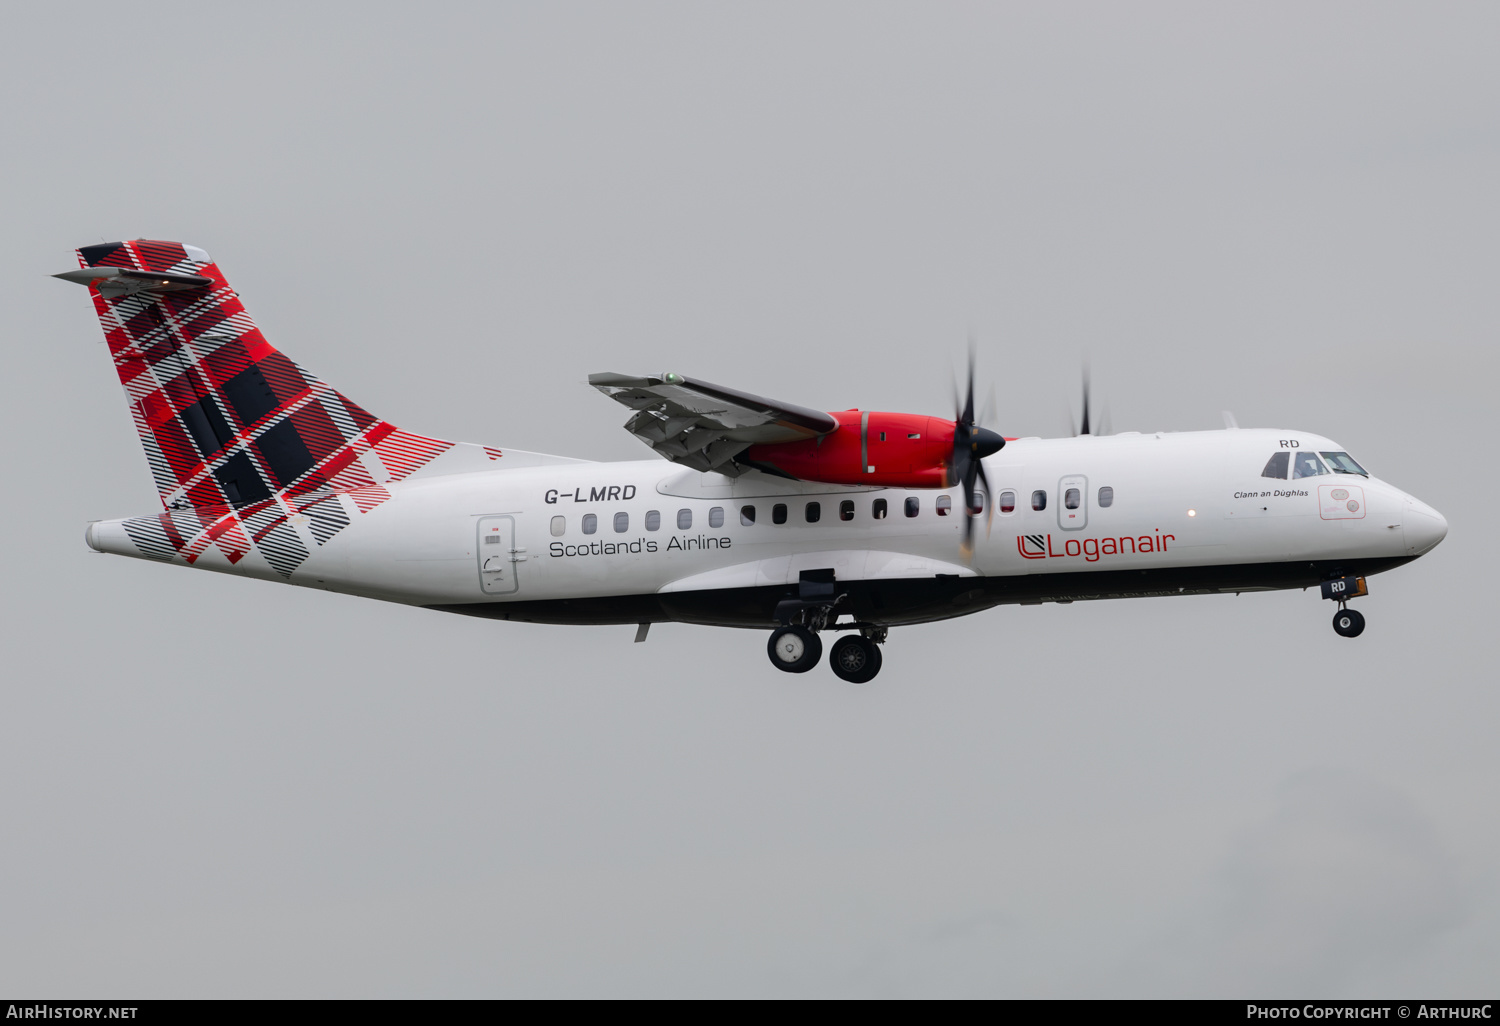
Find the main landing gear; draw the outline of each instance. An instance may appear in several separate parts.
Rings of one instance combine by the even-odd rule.
[[[772,633],[768,645],[768,653],[772,662],[777,668],[790,673],[806,672],[817,664],[822,654],[822,644],[816,633],[800,625],[787,625],[779,628]]]
[[[1346,577],[1323,582],[1321,588],[1323,597],[1338,602],[1338,610],[1333,618],[1333,627],[1336,633],[1342,637],[1353,638],[1359,636],[1365,628],[1365,619],[1361,613],[1347,607],[1347,600],[1369,594],[1364,577]]]
[[[829,652],[829,666],[838,677],[850,683],[861,684],[871,681],[880,671],[884,660],[879,644],[887,634],[884,628],[863,628],[860,634],[845,635],[834,642]],[[823,645],[817,633],[802,624],[778,627],[770,636],[767,649],[772,664],[784,672],[801,673],[810,670],[821,660]]]
[[[880,647],[873,641],[861,635],[845,635],[832,646],[829,659],[831,668],[838,677],[850,683],[859,684],[867,683],[877,675],[881,668],[883,659]]]
[[[772,664],[784,672],[803,673],[819,663],[823,646],[817,632],[828,629],[859,631],[841,638],[832,645],[829,660],[830,667],[838,677],[851,683],[862,684],[872,680],[880,671],[883,660],[879,646],[886,639],[887,627],[860,622],[835,626],[841,605],[849,597],[840,588],[832,569],[801,571],[795,598],[789,596],[778,603],[774,616],[781,625],[770,636],[767,651]]]

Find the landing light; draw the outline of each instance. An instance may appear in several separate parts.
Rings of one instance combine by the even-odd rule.
[[[1192,517],[1196,516],[1196,509],[1189,509],[1187,512],[1187,516]]]

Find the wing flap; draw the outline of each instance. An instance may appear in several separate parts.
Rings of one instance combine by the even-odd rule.
[[[838,422],[829,414],[779,402],[673,373],[657,377],[642,377],[600,372],[589,376],[590,385],[636,412],[625,424],[626,429],[668,460],[705,472],[715,471],[735,477],[744,470],[733,459],[752,445],[798,441],[827,434],[838,428]]]

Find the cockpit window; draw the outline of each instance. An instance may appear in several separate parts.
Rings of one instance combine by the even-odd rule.
[[[1335,473],[1348,474],[1354,474],[1368,477],[1368,473],[1345,452],[1322,452],[1321,455],[1328,465]]]
[[[1262,476],[1266,478],[1286,479],[1288,475],[1290,453],[1286,451],[1280,451],[1273,454],[1264,468]]]
[[[1295,457],[1293,477],[1297,479],[1328,474],[1328,472],[1315,453],[1307,452],[1298,452]]]

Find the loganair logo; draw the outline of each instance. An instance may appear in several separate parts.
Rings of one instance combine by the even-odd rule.
[[[1025,559],[1082,558],[1090,562],[1098,561],[1103,557],[1129,554],[1167,552],[1169,540],[1175,540],[1175,535],[1161,533],[1158,528],[1155,533],[1136,537],[1128,536],[1097,538],[1067,538],[1057,549],[1050,533],[1017,536],[1018,553]]]

